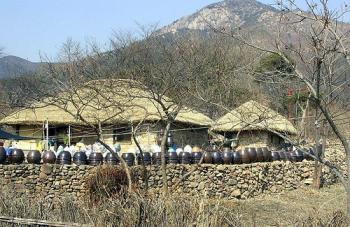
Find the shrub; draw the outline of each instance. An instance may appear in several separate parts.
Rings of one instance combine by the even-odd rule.
[[[125,170],[120,167],[110,166],[101,166],[96,168],[95,172],[87,180],[87,185],[88,191],[87,195],[90,203],[93,204],[97,204],[103,200],[113,198],[124,198],[127,196],[128,182],[127,176]]]

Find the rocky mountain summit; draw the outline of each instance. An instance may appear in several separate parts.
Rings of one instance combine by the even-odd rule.
[[[255,0],[225,0],[220,2],[209,5],[201,9],[197,12],[191,15],[183,17],[177,20],[164,28],[160,29],[160,34],[171,33],[176,33],[185,30],[193,30],[208,31],[213,27],[223,29],[232,29],[238,27],[251,27],[262,26],[269,27],[277,19],[279,11],[273,7],[259,2]]]

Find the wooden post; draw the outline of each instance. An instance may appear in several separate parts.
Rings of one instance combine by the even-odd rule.
[[[318,190],[319,189],[321,188],[322,166],[317,159],[316,161],[315,159],[315,164],[313,180],[313,187]],[[319,136],[320,138],[319,134],[320,126],[317,120],[316,120],[315,124],[316,128],[315,133],[315,139],[316,143],[315,148],[315,156],[319,159],[321,158],[322,150],[323,148],[320,149]]]

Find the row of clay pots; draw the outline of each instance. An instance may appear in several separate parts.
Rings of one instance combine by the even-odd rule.
[[[175,152],[169,152],[165,158],[167,164],[192,164],[199,163],[202,158],[202,163],[211,164],[235,164],[261,162],[267,162],[280,160],[287,161],[287,160],[296,162],[301,161],[305,158],[310,159],[312,158],[305,153],[314,154],[312,147],[308,150],[303,152],[299,150],[291,151],[287,151],[283,150],[279,151],[270,151],[266,148],[254,148],[250,147],[237,151],[232,151],[228,148],[224,148],[223,152],[214,151],[205,153],[199,152],[190,153],[188,152],[181,152],[178,154]],[[63,151],[56,157],[55,153],[51,151],[45,151],[42,156],[39,151],[30,151],[27,156],[27,163],[40,164],[42,159],[42,163],[71,164],[73,159],[73,163],[79,165],[100,165],[104,163],[108,164],[117,165],[120,161],[118,157],[110,153],[107,154],[105,158],[103,158],[102,154],[94,152],[90,154],[88,158],[84,152],[76,152],[72,157],[69,151]],[[23,151],[20,149],[14,149],[9,156],[6,156],[6,152],[4,148],[0,146],[0,164],[4,164],[6,162],[16,164],[22,163],[25,159]],[[155,153],[151,154],[147,152],[143,152],[144,165],[161,165],[161,153]],[[141,163],[141,155],[136,156],[132,153],[123,153],[122,156],[128,166],[130,166]]]

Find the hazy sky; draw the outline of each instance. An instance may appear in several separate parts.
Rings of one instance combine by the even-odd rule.
[[[43,53],[54,58],[61,44],[70,36],[74,40],[83,42],[89,40],[95,40],[102,45],[108,43],[108,39],[111,35],[113,31],[132,31],[136,30],[139,24],[144,25],[157,24],[161,26],[168,24],[182,16],[188,15],[211,3],[218,2],[218,0],[0,0],[0,47],[5,47],[5,54],[15,55],[33,61],[39,61],[39,53]],[[261,2],[271,4],[275,0],[261,0]],[[339,0],[330,0],[333,5],[339,4]]]

